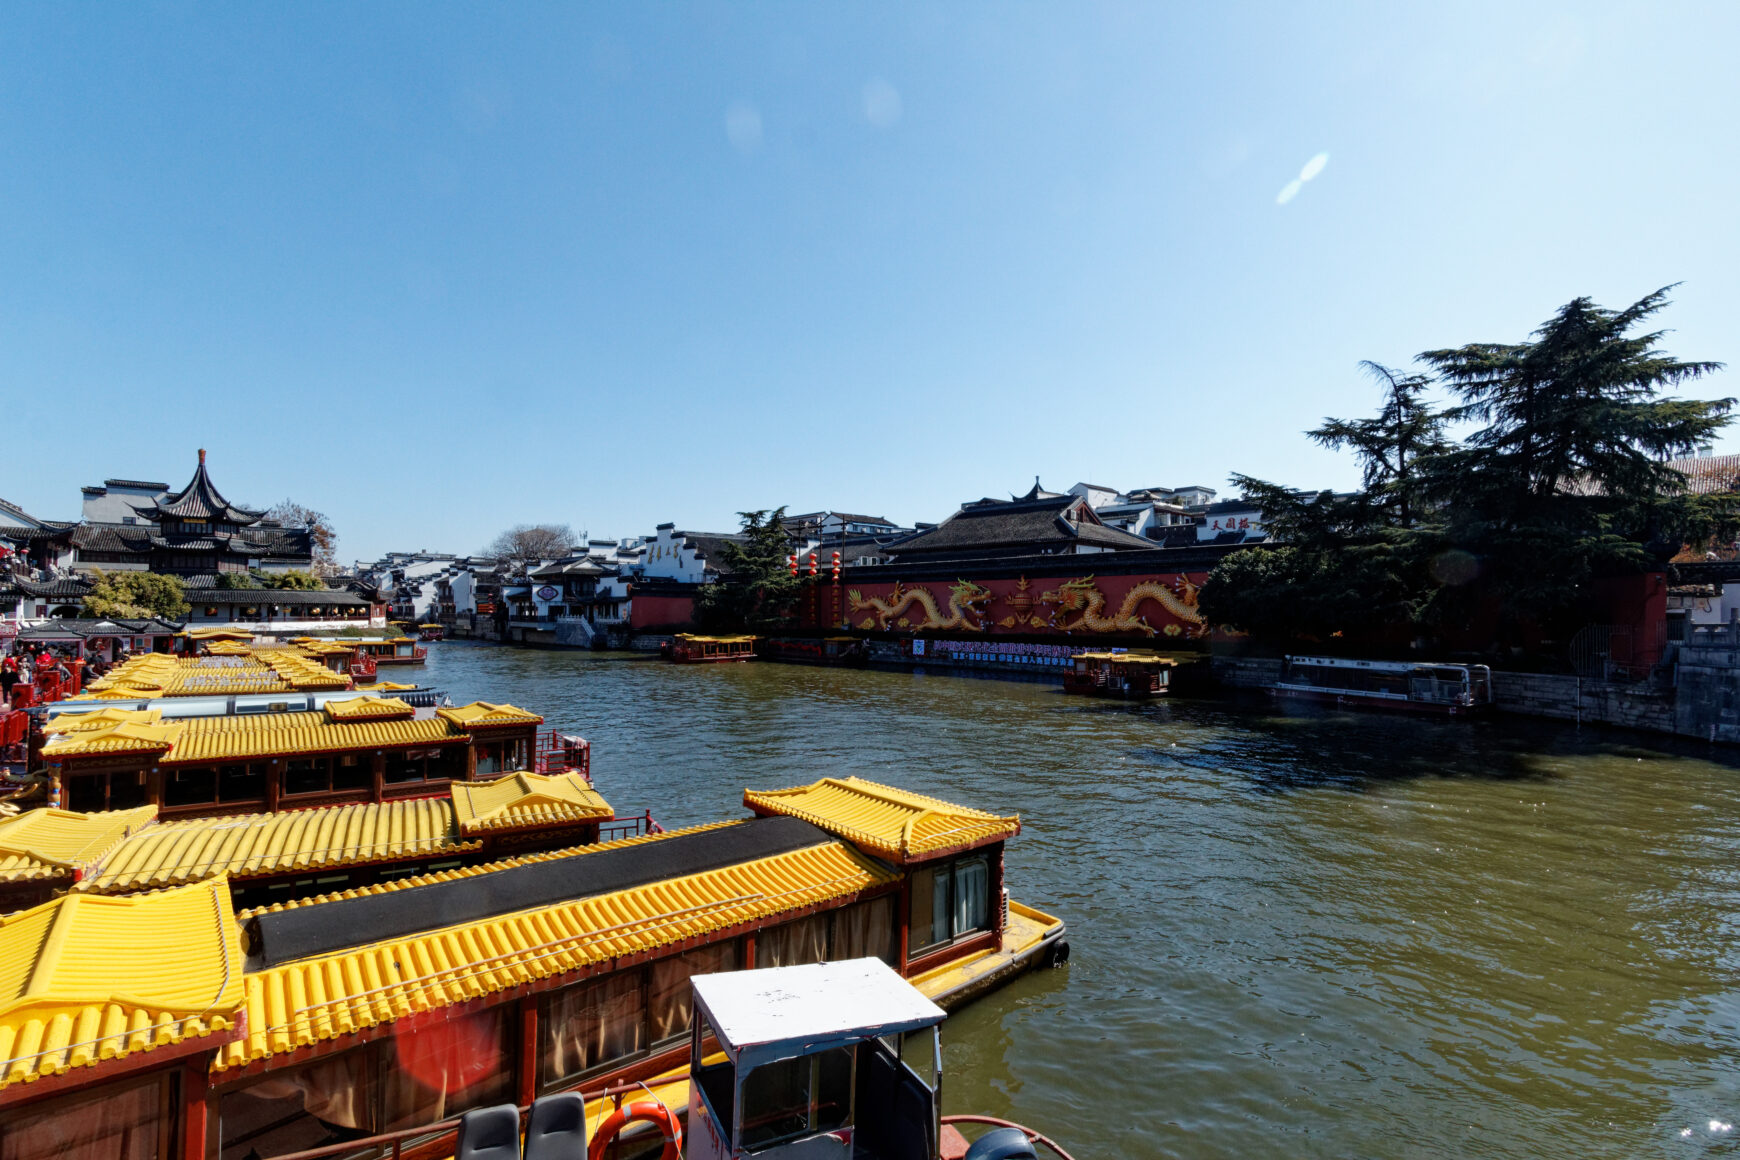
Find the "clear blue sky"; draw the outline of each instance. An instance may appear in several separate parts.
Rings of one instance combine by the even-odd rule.
[[[109,476],[185,481],[202,445],[231,498],[264,504],[288,495],[332,515],[345,559],[397,549],[472,551],[509,522],[557,520],[600,536],[734,526],[736,510],[785,504],[937,521],[964,499],[1045,484],[1224,485],[1233,470],[1313,487],[1351,485],[1354,466],[1300,436],[1324,416],[1364,414],[1375,399],[1355,365],[1474,340],[1517,340],[1576,294],[1620,306],[1667,282],[1684,282],[1664,319],[1675,354],[1737,362],[1740,4],[943,5],[13,4],[0,11],[0,407],[9,435],[0,495],[50,519],[76,515],[79,487]],[[1277,197],[1321,154],[1328,162],[1284,204]],[[1694,393],[1740,394],[1729,372]]]

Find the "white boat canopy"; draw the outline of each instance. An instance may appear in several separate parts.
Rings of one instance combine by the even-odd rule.
[[[813,1052],[826,1047],[914,1031],[941,1024],[947,1014],[877,957],[862,959],[696,976],[692,981],[696,999],[722,1046],[735,1063],[750,1055],[753,1062]]]

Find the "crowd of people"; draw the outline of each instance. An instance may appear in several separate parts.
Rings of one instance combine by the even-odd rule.
[[[33,651],[30,645],[14,643],[0,658],[0,713],[13,709],[13,689],[19,685],[33,685],[41,674],[55,673],[64,686],[72,680],[72,662],[78,658],[71,650],[41,644]],[[85,660],[83,679],[88,680],[106,675],[114,666],[127,658],[126,650],[119,650],[114,665],[95,655]]]

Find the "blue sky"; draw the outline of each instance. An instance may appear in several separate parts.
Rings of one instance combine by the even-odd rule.
[[[505,5],[394,5],[10,5],[0,12],[0,403],[10,443],[0,495],[50,519],[76,515],[79,487],[109,476],[185,481],[202,445],[231,498],[264,504],[289,495],[334,517],[345,559],[399,549],[473,551],[507,523],[553,519],[599,536],[734,526],[737,510],[786,504],[937,521],[964,499],[1045,484],[1224,485],[1233,470],[1312,487],[1352,485],[1354,465],[1300,436],[1325,415],[1362,415],[1376,400],[1355,365],[1474,340],[1516,341],[1576,294],[1616,306],[1678,281],[1668,348],[1683,357],[1737,361],[1739,4]],[[1729,371],[1687,393],[1740,394]],[[1320,172],[1278,202],[1314,157]]]

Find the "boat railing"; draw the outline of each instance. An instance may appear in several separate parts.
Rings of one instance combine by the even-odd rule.
[[[598,842],[604,842],[664,833],[664,828],[652,818],[649,810],[638,816],[623,817],[619,816],[600,824]]]
[[[996,1128],[1013,1128],[1025,1134],[1031,1143],[1041,1144],[1063,1160],[1073,1160],[1072,1156],[1059,1145],[1044,1135],[1020,1124],[990,1116],[967,1114],[941,1116],[941,1124],[947,1126],[970,1123]]]
[[[533,772],[544,775],[578,773],[590,783],[590,743],[584,738],[574,735],[549,731],[538,734],[534,755]]]

